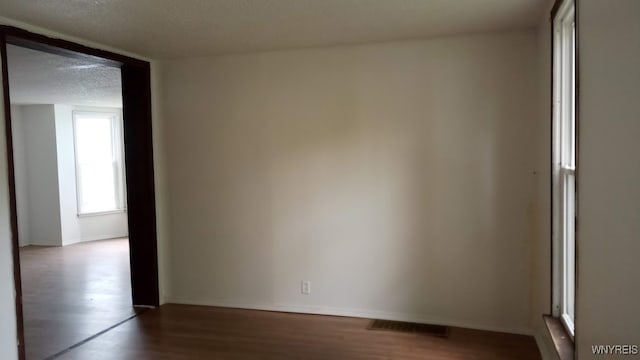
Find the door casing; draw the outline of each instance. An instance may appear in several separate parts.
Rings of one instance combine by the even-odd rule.
[[[15,45],[73,58],[80,58],[105,65],[121,68],[122,79],[124,146],[129,236],[132,300],[133,306],[159,306],[159,296],[156,214],[153,156],[150,62],[27,31],[16,27],[0,25],[0,49],[2,64],[3,93],[6,137],[11,230],[16,297],[15,301],[18,339],[18,353],[21,360],[25,360],[24,328],[23,324],[19,245],[13,153],[9,83],[7,57],[7,44]]]

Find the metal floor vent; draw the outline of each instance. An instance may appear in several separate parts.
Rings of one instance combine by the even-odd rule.
[[[432,336],[443,337],[447,337],[448,333],[448,327],[445,326],[405,322],[400,321],[382,320],[376,319],[371,322],[368,327],[368,330],[385,330],[390,331],[423,334]]]

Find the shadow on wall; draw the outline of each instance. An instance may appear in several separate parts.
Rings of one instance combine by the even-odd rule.
[[[295,310],[418,316],[432,321],[521,330],[528,320],[527,204],[532,180],[530,142],[526,124],[534,118],[533,73],[528,71],[534,49],[534,36],[527,33],[317,50],[292,51],[169,62],[165,63],[167,136],[173,233],[172,256],[172,301],[255,307],[279,306]],[[312,296],[300,295],[300,280],[312,281]]]

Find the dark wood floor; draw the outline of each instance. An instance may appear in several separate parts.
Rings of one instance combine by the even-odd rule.
[[[364,319],[179,305],[165,305],[158,309],[148,311],[66,352],[56,359],[70,360],[157,359],[161,360],[186,359],[460,359],[490,360],[513,359],[541,359],[533,337],[458,328],[452,328],[447,339],[424,335],[366,330],[370,320]],[[21,249],[27,360],[39,360],[57,353],[132,316],[128,247],[126,239],[86,243],[62,248],[28,247]]]
[[[90,242],[63,247],[44,247],[28,246],[20,249],[20,258],[22,274],[23,299],[25,334],[25,347],[28,360],[40,360],[55,354],[135,314],[131,300],[128,239],[117,239]]]
[[[366,330],[370,320],[362,319],[259,311],[180,305],[165,305],[157,309],[148,311],[96,338],[62,355],[59,359],[72,360],[152,359],[156,360],[189,359],[432,359],[520,360],[541,359],[533,337],[458,328],[452,328],[447,339],[414,334]]]

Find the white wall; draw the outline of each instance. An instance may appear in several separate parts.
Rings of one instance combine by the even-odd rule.
[[[17,349],[17,330],[15,311],[15,290],[13,273],[13,262],[12,233],[10,220],[9,201],[8,170],[7,164],[6,137],[0,135],[0,320],[0,359],[14,360],[18,358]],[[5,134],[4,107],[4,101],[0,101],[0,133]],[[2,79],[2,75],[0,71],[0,80]],[[0,65],[2,65],[2,60],[0,60]]]
[[[72,106],[64,105],[13,105],[12,110],[12,119],[14,139],[14,160],[16,176],[16,194],[21,246],[32,245],[62,246],[80,242],[122,237],[128,236],[127,217],[126,212],[83,217],[78,217],[76,179],[75,155],[73,133]]]
[[[578,4],[579,62],[579,146],[578,169],[578,274],[576,314],[576,344],[579,359],[602,358],[591,354],[591,346],[598,344],[629,344],[640,345],[640,267],[639,262],[640,240],[640,54],[640,2],[635,0],[618,0],[614,2],[591,0],[580,0]]]
[[[55,119],[55,130],[57,142],[57,153],[59,190],[62,237],[62,244],[66,245],[70,243],[77,242],[81,237],[77,214],[76,172],[72,114],[72,109],[70,106],[58,105],[54,105]]]
[[[28,209],[29,244],[47,246],[62,246],[61,230],[58,173],[56,154],[55,119],[53,105],[29,105],[21,106],[22,118],[23,141],[26,167],[28,196],[27,195]],[[24,200],[17,197],[17,201],[24,204]]]
[[[170,274],[171,284],[170,301],[179,302],[406,319],[528,333],[530,309],[530,222],[528,208],[534,181],[531,124],[536,120],[536,40],[533,31],[357,46],[204,58],[163,62],[164,99],[171,223]],[[300,295],[300,280],[312,281],[312,296]]]
[[[16,196],[16,201],[18,225],[19,242],[20,246],[26,246],[30,244],[30,237],[28,221],[29,216],[28,193],[27,173],[24,137],[22,114],[22,107],[13,105],[12,104],[11,108],[14,169]]]
[[[82,217],[78,217],[76,173],[73,121],[72,112],[75,107],[67,105],[55,105],[55,119],[57,146],[58,175],[60,198],[60,210],[62,226],[62,245],[67,245],[80,242],[123,237],[128,236],[127,216],[126,212]],[[83,110],[91,110],[84,106]]]
[[[165,139],[166,133],[164,119],[164,114],[162,104],[162,95],[160,89],[162,89],[164,84],[162,77],[162,65],[158,62],[152,62],[151,71],[152,107],[153,127],[154,173],[156,200],[156,216],[158,243],[158,270],[160,289],[160,304],[167,303],[167,294],[171,284],[169,278],[171,262],[169,258],[170,254],[170,233],[168,185],[168,176],[166,162],[166,144]]]

